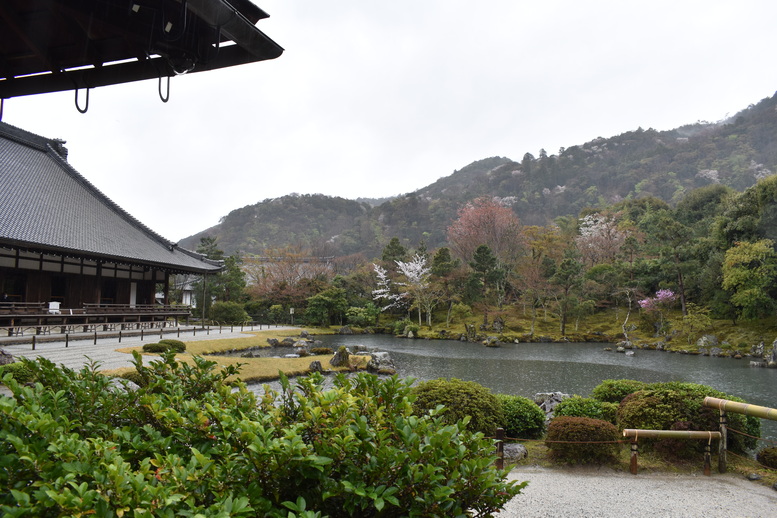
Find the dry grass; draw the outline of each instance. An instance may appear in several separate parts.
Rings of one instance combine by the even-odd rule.
[[[175,356],[178,361],[192,362],[192,356],[212,355],[207,359],[216,362],[218,366],[241,365],[239,379],[248,383],[278,380],[280,371],[289,376],[303,375],[310,372],[310,362],[317,360],[321,362],[324,369],[335,371],[364,370],[370,356],[351,355],[351,367],[333,367],[329,362],[330,356],[311,356],[299,358],[241,358],[217,356],[216,353],[259,347],[269,347],[267,340],[271,338],[282,339],[291,335],[273,330],[245,332],[248,336],[240,338],[219,339],[215,334],[213,340],[205,340],[186,342],[186,352]],[[129,354],[136,351],[146,356],[159,356],[155,354],[143,353],[141,346],[117,349],[117,351]],[[103,372],[112,376],[120,376],[135,369],[128,367]],[[321,330],[310,328],[309,333],[322,334]]]

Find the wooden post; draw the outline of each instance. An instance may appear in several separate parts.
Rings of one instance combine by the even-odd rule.
[[[504,469],[504,442],[505,432],[503,428],[496,428],[496,454],[497,458],[496,463],[496,468],[500,470]]]
[[[711,446],[709,442],[705,446],[704,467],[703,471],[705,476],[711,476],[711,466],[710,468],[711,460]]]
[[[196,326],[194,326],[193,329],[193,336],[197,337],[196,336]]]
[[[36,335],[33,335],[32,338],[32,350],[35,350],[36,348]]]
[[[68,348],[69,346],[69,333],[66,333],[65,336],[65,347]]]
[[[121,343],[122,339],[122,330],[120,329],[119,331],[118,342]]]
[[[181,331],[179,326],[177,329],[177,337],[180,338],[180,333]]]
[[[164,339],[163,338],[163,327],[160,327],[160,340]]]
[[[94,335],[94,345],[98,344],[97,343],[97,331],[95,328]]]
[[[636,437],[631,443],[631,451],[630,468],[630,472],[636,475],[638,471],[638,445]]]
[[[140,338],[142,342],[144,339],[144,328],[141,327],[141,333]]]
[[[718,468],[719,473],[726,473],[727,469],[727,415],[725,409],[720,409],[720,420],[719,424],[721,437],[719,441]]]

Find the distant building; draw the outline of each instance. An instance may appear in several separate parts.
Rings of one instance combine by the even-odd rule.
[[[63,141],[48,139],[0,122],[0,287],[11,302],[58,302],[61,308],[74,308],[89,304],[120,304],[130,306],[155,303],[157,290],[162,294],[162,303],[167,303],[171,274],[208,274],[220,271],[223,265],[167,241],[124,211],[69,165]]]

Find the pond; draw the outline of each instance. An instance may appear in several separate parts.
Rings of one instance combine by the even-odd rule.
[[[648,382],[683,381],[704,384],[731,395],[740,397],[752,404],[771,407],[777,406],[777,369],[751,368],[747,358],[739,360],[645,350],[636,350],[634,356],[603,350],[613,344],[593,343],[531,343],[507,344],[494,348],[466,342],[439,340],[417,340],[396,338],[388,335],[355,335],[351,336],[320,336],[314,337],[328,347],[363,345],[369,349],[388,351],[396,366],[399,375],[422,381],[441,377],[456,378],[478,382],[495,392],[530,397],[539,392],[561,392],[586,396],[604,379],[633,379]],[[766,436],[777,437],[777,421],[763,420],[762,425]]]

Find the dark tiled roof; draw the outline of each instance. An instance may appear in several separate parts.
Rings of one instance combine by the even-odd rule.
[[[166,240],[139,222],[113,202],[70,166],[65,159],[67,154],[62,141],[48,139],[0,122],[0,245],[6,244],[36,250],[83,255],[154,266],[180,272],[213,272],[221,269],[221,262],[211,261]]]

